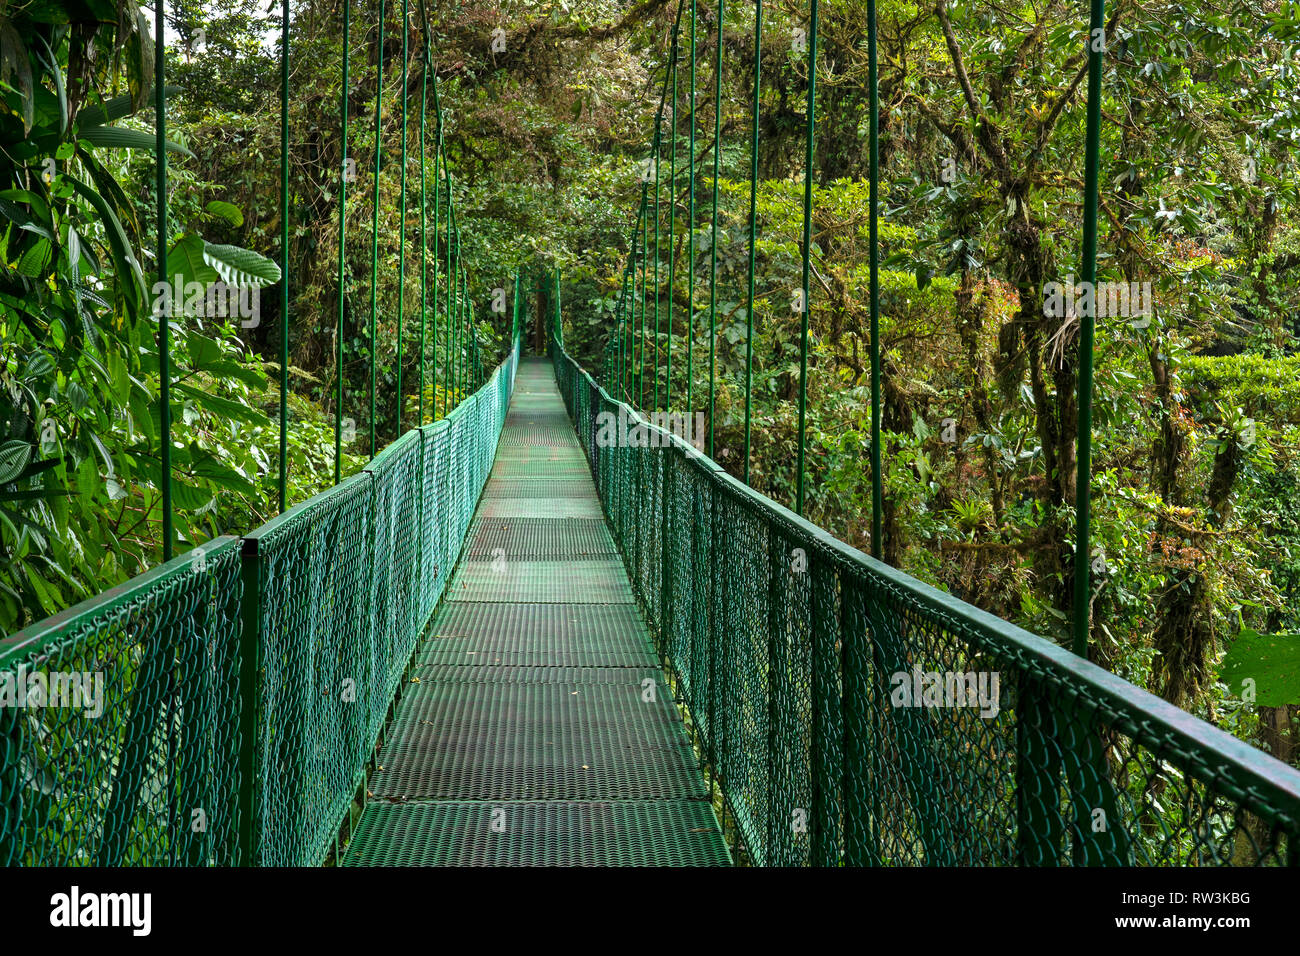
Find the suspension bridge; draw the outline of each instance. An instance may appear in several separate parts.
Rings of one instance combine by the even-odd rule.
[[[651,413],[683,407],[671,394],[672,296],[661,335],[659,284],[659,129],[638,212],[617,323],[595,376],[566,351],[558,274],[539,282],[540,313],[528,316],[517,280],[507,357],[489,374],[479,354],[434,85],[433,196],[425,197],[424,95],[420,115],[420,379],[416,424],[378,449],[372,348],[370,463],[304,503],[284,501],[286,415],[281,408],[281,513],[262,527],[173,557],[171,520],[164,521],[165,561],[146,573],[0,641],[0,690],[46,706],[0,708],[0,862],[9,865],[367,866],[390,865],[1295,865],[1300,862],[1300,773],[1048,640],[994,617],[846,545],[804,519],[803,440],[793,511],[747,486],[749,411],[744,475],[730,475],[703,449],[662,428]],[[159,222],[166,222],[162,30],[157,31]],[[807,368],[811,179],[803,202],[803,374]],[[676,125],[680,4],[660,106]],[[168,320],[159,322],[163,448],[169,440]],[[408,36],[402,32],[402,219],[406,219]],[[879,516],[879,354],[873,355],[874,512]],[[690,130],[690,296],[695,299],[695,123]],[[808,157],[813,151],[816,2],[810,19]],[[450,397],[441,408],[424,406],[426,364]],[[1095,257],[1096,137],[1090,139],[1091,245]],[[709,330],[712,350],[717,242],[710,242]],[[695,4],[690,5],[690,99],[695,100]],[[718,149],[714,150],[712,229],[717,234]],[[751,200],[749,317],[753,316],[753,209]],[[170,515],[170,472],[165,456],[160,482]],[[290,53],[287,2],[281,56]],[[347,146],[347,56],[342,111]],[[433,206],[432,246],[422,218]],[[425,41],[421,87],[431,78]],[[337,459],[343,433],[340,377]],[[340,223],[348,198],[340,172]],[[661,364],[670,387],[660,400]]]

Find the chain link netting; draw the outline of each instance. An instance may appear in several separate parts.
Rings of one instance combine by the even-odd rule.
[[[748,857],[760,865],[1293,865],[1300,861],[1300,772],[1046,641],[869,558],[730,477],[691,446],[613,399],[565,352],[552,323],[551,352],[560,388],[590,462],[598,490],[644,612],[701,740],[701,756],[715,775]]]
[[[230,863],[235,857],[239,737],[233,716],[239,709],[239,628],[242,593],[238,539],[222,538],[0,642],[0,865],[204,865]]]
[[[413,430],[388,447],[361,473],[280,517],[245,538],[245,556],[257,564],[262,616],[258,734],[259,830],[254,837],[259,865],[314,865],[326,859],[347,809],[363,784],[365,768],[422,631],[446,586],[492,462],[509,401],[517,355],[513,352],[484,385],[439,422]]]
[[[241,538],[223,538],[0,642],[0,865],[315,865],[324,861],[365,778],[365,770],[419,636],[441,597],[487,478],[509,403],[518,355],[517,346],[485,384],[441,421],[406,433],[357,474]]]

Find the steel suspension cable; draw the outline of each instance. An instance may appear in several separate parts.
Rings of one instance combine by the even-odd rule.
[[[426,140],[428,60],[428,28],[427,17],[424,13],[424,2],[420,0],[422,29],[421,54],[422,63],[420,121],[419,126],[420,160],[420,238],[421,245],[420,260],[420,348],[417,402],[417,428],[425,425],[424,406],[425,380],[425,366],[427,355],[427,274],[428,270],[427,219]]]
[[[743,479],[747,485],[750,480],[753,352],[757,217],[758,150],[759,137],[763,6],[762,0],[755,0],[753,101],[750,152],[750,192],[747,283],[744,438],[743,459]]]
[[[443,417],[449,413],[451,397],[449,390],[453,384],[451,373],[452,310],[455,281],[454,276],[452,218],[453,205],[452,200],[452,178],[444,157],[444,177],[446,181],[448,200],[446,210],[446,280],[447,284],[446,315],[444,327],[444,354]]]
[[[653,408],[657,410],[659,405],[660,351],[660,339],[662,332],[659,307],[661,295],[660,282],[660,258],[661,213],[660,208],[662,145],[663,122],[669,82],[674,70],[678,35],[683,7],[679,1],[670,47],[670,62],[665,74],[658,108],[656,114],[653,142],[655,199],[654,204],[654,354]],[[671,287],[669,293],[669,309],[671,309]]]
[[[697,9],[696,0],[691,0],[690,65],[689,97],[690,105],[688,208],[688,297],[687,342],[687,384],[686,411],[688,415],[693,414],[693,382],[694,378],[693,359],[693,345],[695,329],[695,245],[694,240],[695,218],[696,95]]]
[[[463,318],[462,305],[462,294],[459,246],[460,241],[459,230],[455,226],[454,207],[452,205],[453,221],[455,284],[453,301],[454,315],[452,322],[452,331],[453,349],[451,361],[451,380],[453,404],[459,404],[460,396],[460,370],[463,365],[461,352],[462,344],[460,324]]]
[[[714,80],[714,130],[711,211],[709,332],[709,364],[708,414],[709,424],[708,455],[711,459],[714,455],[715,425],[716,355],[716,296],[717,274],[718,210],[721,140],[721,87],[723,32],[725,8],[725,0],[719,0],[716,36]]]
[[[677,204],[676,189],[676,163],[678,128],[677,110],[679,43],[678,32],[675,28],[672,43],[672,63],[671,67],[672,87],[672,111],[670,152],[669,221],[669,266],[667,316],[667,364],[665,409],[671,413],[672,405],[673,312],[675,295],[676,261],[675,228]],[[679,24],[684,4],[679,2],[678,13]]]
[[[806,129],[806,152],[803,212],[801,298],[801,325],[796,496],[796,513],[802,516],[805,497],[805,475],[806,417],[809,339],[811,246],[811,213],[812,209],[815,120],[816,60],[818,16],[818,0],[811,0],[808,40],[808,83]]]
[[[342,0],[343,16],[341,117],[342,124],[339,193],[338,290],[338,308],[336,332],[336,367],[334,485],[340,484],[341,478],[343,402],[343,346],[345,307],[345,265],[346,200],[348,171],[348,134],[349,108],[348,101],[349,77],[350,9],[351,0]]]
[[[399,261],[398,309],[396,355],[396,435],[402,435],[404,397],[403,392],[403,361],[404,315],[406,223],[408,125],[407,126],[409,69],[408,41],[409,35],[409,0],[403,0],[402,11],[401,123],[399,228]]]
[[[661,101],[659,114],[656,119],[655,146],[654,160],[655,166],[654,232],[654,261],[653,284],[654,319],[653,384],[652,409],[658,410],[659,402],[660,337],[661,333],[659,310],[660,290],[659,278],[660,274],[660,149],[661,139],[659,131],[662,118],[663,105]]]
[[[435,208],[434,243],[433,309],[433,338],[431,346],[432,356],[431,368],[432,378],[431,404],[432,402],[431,420],[437,421],[438,415],[437,400],[438,388],[438,316],[439,312],[438,269],[440,258],[438,254],[438,246],[441,240],[440,223],[441,212],[440,203],[440,167],[445,174],[445,164],[442,160],[442,118],[437,83],[437,74],[433,73],[433,87],[435,126],[434,210]]]
[[[156,257],[158,265],[158,281],[166,283],[168,279],[168,212],[167,191],[168,177],[166,153],[164,15],[163,0],[155,0],[154,14],[155,44],[155,75],[154,79],[156,188],[157,219],[156,234]],[[172,314],[177,304],[170,298],[159,320],[157,337],[159,352],[161,446],[160,451],[160,482],[162,498],[162,530],[163,562],[170,561],[173,555],[173,512],[171,472],[172,453],[170,396],[171,382],[169,333]]]
[[[642,208],[640,232],[641,248],[640,345],[636,391],[636,403],[638,407],[644,407],[644,390],[646,347],[646,334],[648,295],[648,241],[649,221],[648,183],[642,183]]]
[[[286,508],[287,492],[287,459],[289,331],[288,311],[289,305],[289,216],[288,173],[289,169],[288,140],[290,21],[289,0],[282,0],[282,21],[280,61],[281,99],[280,130],[280,210],[281,223],[280,342],[280,385],[279,408],[278,475],[277,481],[278,511],[282,514]]]
[[[622,291],[617,311],[617,335],[618,351],[617,374],[617,389],[615,393],[620,396],[623,392],[623,381],[625,366],[624,331],[630,269],[630,263],[624,269],[622,285]]]
[[[881,433],[881,365],[879,331],[879,246],[878,227],[879,205],[879,110],[877,50],[877,28],[875,0],[868,0],[868,46],[870,106],[869,157],[869,227],[871,392],[872,398],[871,423],[872,518],[871,553],[878,560],[883,559],[883,487]]]
[[[449,359],[450,365],[448,381],[451,389],[449,399],[454,405],[459,403],[459,381],[458,377],[460,338],[459,326],[460,318],[460,302],[461,288],[460,284],[459,231],[455,221],[455,205],[451,198],[450,183],[448,212],[450,219],[451,267],[454,271],[451,281],[453,286],[449,298],[448,332],[449,336]]]
[[[637,305],[640,298],[639,285],[640,274],[639,251],[639,239],[641,219],[644,209],[644,183],[642,189],[642,205],[639,209],[631,240],[631,259],[632,269],[630,315],[630,365],[629,386],[627,392],[628,401],[632,403],[636,388],[636,383],[639,368],[637,342],[638,310]]]
[[[1081,310],[1077,402],[1076,540],[1074,556],[1073,630],[1073,652],[1080,657],[1087,657],[1090,638],[1090,504],[1093,362],[1096,304],[1095,287],[1096,273],[1102,59],[1105,46],[1105,0],[1091,0],[1088,42],[1088,94],[1086,124],[1082,281],[1085,289],[1093,290],[1093,308]]]
[[[379,10],[375,106],[375,144],[373,178],[373,214],[370,318],[370,376],[369,457],[373,459],[377,450],[376,439],[377,341],[378,256],[380,169],[382,157],[382,108],[384,21],[386,16],[386,0],[380,0]]]

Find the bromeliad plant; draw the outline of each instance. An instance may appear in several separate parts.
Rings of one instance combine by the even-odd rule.
[[[156,134],[135,117],[152,101],[152,41],[147,23],[133,0],[42,0],[19,7],[0,2],[0,242],[0,634],[10,631],[136,573],[157,560],[160,550],[160,435],[158,326],[164,287],[205,292],[217,282],[255,292],[281,278],[274,263],[247,249],[210,243],[171,222],[162,225],[174,239],[165,277],[148,268],[156,224],[141,219],[126,182],[123,150],[154,150]],[[196,544],[221,530],[223,515],[256,516],[264,499],[258,480],[272,468],[256,439],[271,425],[256,408],[267,383],[259,362],[245,356],[238,321],[212,321],[192,309],[171,319],[173,348],[172,459],[178,538]],[[240,213],[227,203],[213,202],[207,214],[236,224]],[[169,141],[167,151],[184,158],[186,147]]]

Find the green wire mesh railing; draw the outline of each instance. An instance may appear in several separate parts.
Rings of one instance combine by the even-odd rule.
[[[203,864],[234,859],[237,827],[240,606],[243,599],[238,538],[222,538],[0,642],[0,864],[133,865]]]
[[[0,642],[0,865],[313,865],[326,860],[357,791],[418,638],[442,595],[490,468],[509,402],[518,355],[518,344],[483,386],[436,423],[411,430],[377,456],[364,471],[288,511],[241,539],[222,538]]]
[[[696,448],[612,397],[564,351],[554,308],[550,342],[556,374],[642,609],[700,739],[701,758],[717,782],[745,853],[759,865],[1300,865],[1300,772],[1051,643],[860,553],[726,474]]]

